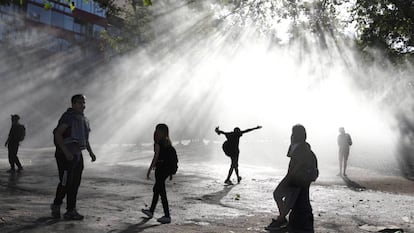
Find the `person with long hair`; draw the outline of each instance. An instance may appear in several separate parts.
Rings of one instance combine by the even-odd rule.
[[[150,177],[151,170],[155,169],[155,183],[153,187],[153,196],[151,205],[149,209],[142,209],[142,211],[148,218],[152,218],[159,198],[160,196],[164,212],[164,216],[156,220],[163,224],[170,223],[171,219],[165,184],[167,178],[172,176],[171,168],[170,161],[174,160],[174,155],[176,161],[176,152],[171,142],[169,135],[169,130],[167,124],[158,124],[155,129],[153,139],[154,137],[154,156],[151,163],[147,173],[147,179],[151,178]]]

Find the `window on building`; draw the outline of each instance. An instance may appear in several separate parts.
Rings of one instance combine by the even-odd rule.
[[[67,30],[73,31],[74,29],[74,21],[73,17],[65,15],[64,16],[64,28]]]
[[[51,16],[52,21],[51,19],[51,21],[52,25],[60,28],[64,28],[65,24],[64,26],[64,15],[56,11],[52,11]]]
[[[45,10],[45,9],[38,6],[32,4],[28,4],[27,9],[27,13],[28,17],[37,21],[39,21],[46,24],[50,24],[51,22],[51,11],[49,10]]]

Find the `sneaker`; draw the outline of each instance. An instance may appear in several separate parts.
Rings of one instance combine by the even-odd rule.
[[[164,216],[162,217],[157,219],[157,221],[163,224],[166,224],[171,223],[171,218],[166,216]]]
[[[72,209],[74,210],[67,211],[63,216],[65,220],[83,220],[84,216],[80,215],[76,210],[77,209]]]
[[[224,183],[228,185],[233,185],[232,181],[230,180],[225,180]]]
[[[266,228],[265,226],[265,230],[273,231],[275,230],[279,230],[287,227],[288,223],[288,220],[287,222],[286,218],[282,218],[284,219],[272,219],[272,221]]]
[[[143,214],[144,212],[145,216],[146,214],[147,216],[150,220],[153,216],[153,212],[152,212],[148,209],[143,209],[141,210]]]
[[[15,173],[15,169],[10,169],[5,172],[9,173]]]
[[[51,212],[51,216],[56,219],[59,219],[61,217],[60,212],[60,205],[51,204],[50,206]]]
[[[17,169],[17,173],[21,173],[23,171],[23,167]]]
[[[239,184],[242,179],[242,177],[240,175],[237,179],[237,180]]]

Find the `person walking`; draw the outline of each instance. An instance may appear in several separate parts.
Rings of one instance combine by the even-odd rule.
[[[153,196],[150,208],[141,210],[148,218],[152,218],[160,196],[164,212],[164,216],[156,220],[163,224],[167,224],[171,222],[171,218],[170,213],[165,184],[166,179],[169,177],[172,179],[172,175],[176,173],[178,167],[177,165],[178,161],[176,151],[171,142],[169,135],[169,127],[165,124],[158,124],[155,129],[153,139],[154,137],[154,155],[147,173],[147,179],[150,179],[150,175],[151,171],[155,169],[155,183],[153,187]]]
[[[80,93],[71,97],[71,106],[60,118],[57,127],[53,130],[54,138],[54,143],[56,147],[55,156],[59,174],[59,183],[56,190],[55,198],[51,207],[51,214],[53,218],[60,218],[60,207],[66,195],[67,207],[67,211],[63,216],[65,220],[81,220],[85,217],[78,213],[76,207],[77,195],[81,180],[84,164],[82,150],[86,149],[90,155],[92,163],[96,160],[96,156],[92,150],[89,141],[89,137],[90,129],[89,122],[84,113],[86,105],[86,97]]]
[[[19,174],[23,169],[23,168],[17,155],[20,144],[20,142],[24,140],[25,136],[25,129],[24,125],[20,124],[19,119],[20,121],[20,116],[16,114],[12,115],[11,116],[11,123],[12,123],[7,140],[6,139],[5,145],[8,149],[8,157],[10,165],[10,169],[6,171],[9,173],[14,173],[16,170],[15,171],[15,166],[17,166],[17,171]]]

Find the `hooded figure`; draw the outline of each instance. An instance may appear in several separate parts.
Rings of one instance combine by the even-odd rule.
[[[313,217],[309,199],[309,187],[311,182],[315,181],[318,176],[317,162],[316,157],[312,151],[310,146],[306,141],[306,131],[304,127],[298,124],[292,127],[291,143],[288,150],[287,156],[291,158],[286,176],[282,180],[276,188],[273,194],[279,210],[279,216],[270,223],[266,228],[266,230],[279,230],[288,227],[294,232],[297,230],[301,232],[313,232]],[[289,223],[286,218],[290,211]]]
[[[306,129],[300,124],[293,126],[292,131],[291,140],[291,144],[289,148],[287,156],[291,158],[289,165],[287,177],[288,177],[291,183],[297,186],[308,186],[312,182],[316,180],[319,174],[316,157],[312,150],[310,145],[306,141]]]

